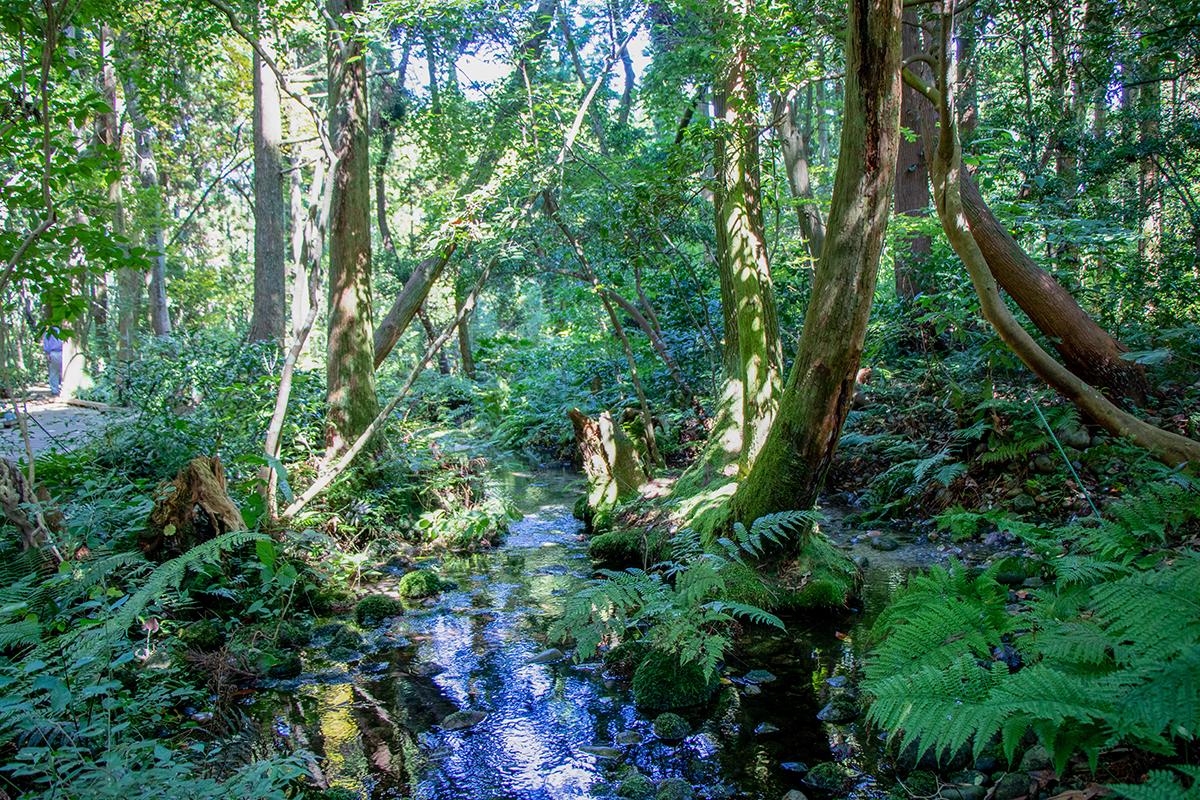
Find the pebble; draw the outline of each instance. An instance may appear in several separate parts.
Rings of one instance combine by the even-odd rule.
[[[801,775],[806,774],[809,770],[808,766],[805,762],[791,761],[780,763],[780,768],[788,772]]]
[[[987,794],[987,789],[981,786],[971,785],[963,785],[959,786],[951,786],[942,788],[936,797],[940,800],[984,800]]]
[[[581,752],[603,759],[617,759],[622,755],[622,751],[618,748],[599,745],[591,745],[587,746],[583,746],[579,748]]]
[[[782,800],[808,800],[807,796],[799,790],[794,789],[787,792],[782,798]]]
[[[622,731],[617,734],[615,738],[617,744],[627,746],[640,744],[643,740],[643,736],[639,733],[635,731]]]
[[[769,735],[778,732],[780,729],[776,726],[768,722],[763,722],[756,726],[754,730],[755,735],[763,736],[764,735]]]

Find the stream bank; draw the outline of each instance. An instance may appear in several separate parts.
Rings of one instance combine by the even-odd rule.
[[[907,547],[884,553],[865,539],[852,546],[858,555],[869,554],[861,610],[812,626],[789,619],[787,633],[752,629],[728,659],[715,705],[687,719],[686,736],[668,741],[655,734],[653,719],[635,709],[627,682],[612,679],[597,661],[575,664],[548,639],[547,630],[567,599],[593,575],[581,524],[570,513],[583,482],[570,472],[506,470],[495,479],[522,512],[499,547],[467,557],[446,556],[418,564],[435,570],[448,588],[427,601],[406,601],[405,612],[362,634],[345,635],[348,626],[322,625],[304,653],[303,670],[297,678],[269,682],[254,702],[252,716],[261,721],[262,741],[277,752],[310,751],[318,757],[310,770],[343,797],[443,800],[571,800],[596,797],[647,797],[750,798],[777,800],[797,790],[816,798],[807,768],[837,760],[848,778],[844,798],[884,797],[875,777],[885,770],[879,737],[862,729],[857,713],[846,712],[868,625],[914,563],[938,558],[938,553]],[[385,591],[395,583],[390,577],[375,588]]]

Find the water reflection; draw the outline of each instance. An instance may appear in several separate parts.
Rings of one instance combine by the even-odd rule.
[[[633,708],[627,685],[611,683],[596,664],[530,663],[550,645],[545,632],[564,601],[591,574],[580,526],[567,507],[579,492],[573,476],[540,474],[530,477],[508,474],[505,490],[527,513],[512,528],[503,547],[482,556],[443,559],[441,573],[458,584],[427,608],[418,608],[392,622],[385,634],[392,643],[359,662],[342,681],[320,682],[311,672],[292,691],[259,701],[297,732],[283,747],[301,746],[315,752],[328,785],[351,788],[363,797],[435,800],[567,800],[612,796],[600,787],[615,782],[619,770],[632,765],[653,781],[682,777],[704,798],[778,798],[799,783],[792,764],[826,761],[835,753],[869,776],[878,770],[875,739],[858,734],[854,727],[833,728],[816,721],[816,713],[828,698],[830,680],[853,673],[862,654],[852,619],[841,637],[827,624],[812,630],[793,620],[786,634],[755,633],[730,660],[728,671],[733,678],[753,669],[768,669],[777,679],[757,686],[727,682],[713,708],[691,719],[694,731],[683,743],[669,744],[654,738],[649,721]],[[869,613],[881,607],[900,574],[877,569],[863,596]],[[871,797],[871,780],[866,778],[857,797]]]

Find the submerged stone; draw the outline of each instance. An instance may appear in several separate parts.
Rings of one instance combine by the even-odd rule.
[[[528,659],[527,663],[532,664],[548,664],[564,660],[566,657],[562,651],[555,648],[550,648],[539,653]]]
[[[833,724],[844,724],[854,721],[860,714],[860,709],[857,703],[845,695],[837,695],[831,701],[818,712],[817,717],[821,721]]]
[[[603,759],[616,759],[621,757],[622,751],[618,748],[600,745],[588,745],[579,747],[581,752]]]
[[[615,740],[618,745],[627,746],[640,744],[643,740],[643,735],[635,731],[621,731],[616,735]]]
[[[778,732],[780,729],[776,726],[768,722],[763,722],[756,726],[754,730],[755,734],[760,736],[769,735]]]
[[[441,727],[449,731],[454,731],[468,729],[475,727],[486,718],[486,714],[480,711],[468,710],[453,712],[442,720]]]
[[[639,773],[635,773],[620,781],[616,791],[616,795],[627,800],[653,800],[655,793],[654,784],[647,778]]]
[[[809,770],[807,763],[796,761],[788,761],[780,763],[780,768],[787,772],[799,775],[805,775]]]
[[[773,682],[777,679],[775,675],[766,670],[756,669],[748,672],[743,676],[742,680],[750,684],[763,684]]]

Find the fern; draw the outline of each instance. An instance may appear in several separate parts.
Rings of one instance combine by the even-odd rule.
[[[1110,786],[1117,796],[1129,800],[1200,800],[1200,767],[1177,765],[1172,768],[1190,779],[1190,785],[1185,787],[1178,775],[1166,770],[1155,770],[1150,772],[1145,783],[1138,785],[1121,784]]]

